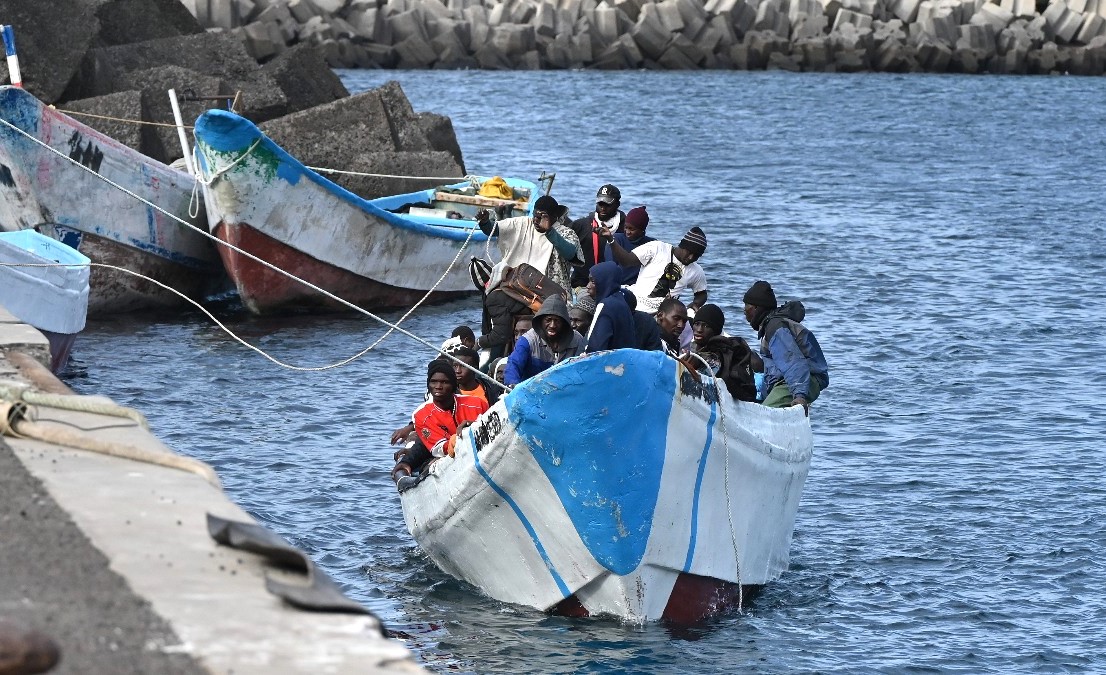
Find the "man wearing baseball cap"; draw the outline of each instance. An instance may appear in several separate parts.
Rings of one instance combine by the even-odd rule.
[[[611,184],[605,184],[597,190],[595,210],[586,216],[572,222],[572,229],[577,233],[583,255],[583,266],[574,267],[572,281],[574,287],[583,286],[587,284],[591,267],[604,260],[604,240],[598,236],[598,228],[603,227],[613,233],[623,231],[626,215],[620,209],[621,194],[619,189]]]

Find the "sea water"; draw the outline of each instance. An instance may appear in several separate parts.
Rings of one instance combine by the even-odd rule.
[[[740,315],[740,295],[755,279],[769,279],[781,299],[800,298],[831,366],[831,385],[812,408],[815,454],[797,517],[790,569],[747,608],[692,627],[559,618],[494,601],[436,569],[406,532],[392,481],[389,435],[421,400],[428,349],[398,334],[347,367],[315,372],[283,370],[232,340],[197,311],[89,322],[64,379],[79,392],[105,394],[143,411],[168,445],[215,465],[230,496],[269,527],[309,553],[353,597],[372,608],[431,671],[550,672],[1101,671],[1106,669],[1106,419],[1099,399],[1106,384],[1106,221],[1102,159],[1106,152],[1102,78],[714,72],[443,72],[347,71],[339,73],[352,92],[398,79],[416,109],[451,116],[469,172],[534,178],[543,170],[558,173],[552,193],[578,216],[588,213],[598,186],[610,182],[621,188],[624,208],[648,205],[651,234],[674,244],[691,225],[703,228],[710,243],[702,262],[729,331],[752,338]],[[218,311],[239,337],[301,367],[327,365],[358,352],[382,334],[382,327],[361,315],[253,318],[225,305]],[[458,324],[479,325],[479,308],[474,299],[418,309],[404,326],[437,344]]]

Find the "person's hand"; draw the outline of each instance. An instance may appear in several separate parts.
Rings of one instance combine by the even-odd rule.
[[[490,217],[490,212],[486,209],[481,208],[476,212],[475,217],[476,222],[481,223],[486,222]]]
[[[603,239],[607,243],[611,243],[613,240],[613,236],[609,228],[605,226],[600,226],[594,229],[601,239]]]
[[[809,416],[809,409],[810,403],[805,397],[801,396],[794,396],[792,402],[792,406],[801,405],[804,409],[804,414]]]
[[[391,434],[390,444],[395,445],[404,441],[410,433],[410,432],[414,430],[414,426],[410,423],[394,431],[392,435]]]
[[[394,482],[398,483],[399,479],[403,477],[412,475],[411,467],[406,464],[399,464],[392,469],[391,476]]]

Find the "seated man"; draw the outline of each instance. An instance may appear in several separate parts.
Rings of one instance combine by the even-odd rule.
[[[660,330],[654,315],[636,309],[637,299],[627,288],[621,290],[632,313],[635,325],[635,330],[637,341],[636,348],[645,351],[662,351],[663,345]]]
[[[814,335],[800,323],[805,317],[805,309],[800,301],[791,301],[777,308],[777,301],[771,285],[767,281],[757,280],[744,295],[744,314],[749,323],[758,333],[765,374],[763,405],[771,407],[784,407],[801,404],[808,413],[809,406],[829,384],[828,367],[825,357]]]
[[[445,353],[452,353],[462,347],[466,347],[470,349],[474,349],[476,344],[476,337],[472,329],[467,326],[463,325],[454,329],[450,338],[445,341],[440,350]]]
[[[487,349],[492,360],[508,354],[513,343],[512,335],[515,315],[528,311],[528,306],[504,292],[499,286],[502,280],[493,278],[489,282],[489,288],[484,299],[484,316],[482,324],[482,334],[477,341],[477,349]],[[499,273],[503,272],[504,268],[499,266]]]
[[[587,352],[638,347],[638,339],[634,317],[620,286],[622,275],[618,264],[609,261],[596,264],[592,269],[589,276],[588,291],[597,302],[597,308],[587,340]]]
[[[477,376],[479,368],[479,355],[475,350],[465,347],[460,347],[451,353],[455,360],[452,365],[458,380],[460,394],[467,396],[472,396],[484,400],[489,406],[494,405],[503,391],[501,387],[494,386]]]
[[[589,332],[596,308],[595,300],[588,293],[586,289],[582,287],[574,289],[575,300],[568,307],[569,311],[570,323],[573,329],[582,335],[586,336]]]
[[[660,330],[663,345],[669,353],[677,355],[691,348],[691,342],[683,343],[682,339],[688,319],[686,308],[678,298],[667,297],[662,301],[655,316],[655,320]]]
[[[584,353],[585,341],[581,335],[572,329],[566,303],[560,295],[552,295],[545,300],[534,318],[535,328],[531,328],[519,338],[515,347],[508,359],[504,380],[505,384],[513,386],[543,371],[564,360]]]
[[[720,308],[712,304],[707,304],[700,308],[693,319],[692,330],[694,341],[691,351],[700,357],[710,367],[710,374],[722,380],[733,398],[742,401],[755,401],[757,396],[751,349],[743,338],[722,335],[725,317]]]
[[[420,469],[431,457],[453,456],[453,449],[457,439],[456,433],[475,420],[489,408],[487,402],[477,397],[458,395],[459,385],[452,363],[444,359],[436,359],[427,366],[427,384],[429,399],[415,410],[412,416],[414,436],[405,448],[395,454],[396,464],[392,472],[393,480],[399,481],[402,477]],[[397,434],[393,434],[393,444]]]

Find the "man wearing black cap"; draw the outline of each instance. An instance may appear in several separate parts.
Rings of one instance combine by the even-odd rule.
[[[641,267],[637,281],[629,288],[638,300],[638,310],[655,313],[665,297],[679,297],[685,288],[691,288],[694,296],[687,309],[692,310],[702,306],[707,301],[707,284],[704,271],[696,262],[706,250],[706,239],[704,231],[696,226],[688,231],[677,247],[660,241],[652,241],[627,252],[604,227],[600,229],[600,235],[608,241],[615,261],[624,268]]]
[[[533,217],[515,217],[493,223],[487,210],[482,208],[475,216],[481,231],[490,236],[498,235],[498,244],[504,265],[514,268],[525,262],[540,271],[566,291],[571,289],[570,281],[571,277],[570,263],[578,264],[583,260],[579,239],[569,224],[567,207],[560,205],[551,195],[544,195],[535,200]]]
[[[621,195],[620,190],[612,184],[605,184],[597,190],[595,212],[572,222],[572,227],[579,239],[583,256],[583,266],[574,267],[572,279],[573,287],[584,286],[588,281],[588,275],[592,266],[603,261],[604,243],[598,235],[598,227],[604,227],[612,233],[623,231],[626,215],[619,210]]]
[[[822,390],[829,386],[828,367],[825,357],[814,335],[800,323],[805,317],[805,309],[800,301],[790,301],[779,307],[772,286],[767,281],[757,280],[743,296],[745,318],[758,333],[765,372],[763,404],[770,407],[784,407],[801,404],[808,412],[810,403],[814,401]]]

